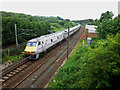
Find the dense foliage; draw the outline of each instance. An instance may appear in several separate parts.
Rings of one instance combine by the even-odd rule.
[[[120,29],[120,15],[117,16],[113,19],[112,19],[114,15],[112,12],[108,11],[106,12],[101,14],[101,16],[99,20],[96,19],[94,22],[88,24],[93,24],[99,26],[95,29],[97,29],[97,32],[100,32],[98,33],[101,38],[106,38],[107,34],[111,34],[116,35],[116,34]]]
[[[95,89],[96,88],[120,88],[119,84],[120,82],[120,51],[119,53],[120,42],[119,37],[120,39],[120,34],[118,33],[115,37],[112,36],[108,36],[106,40],[100,40],[95,44],[95,48],[94,49],[87,46],[81,47],[81,45],[79,44],[74,52],[70,57],[66,63],[59,71],[57,75],[53,80],[53,82],[47,87],[52,88],[87,88],[87,89],[91,88]]]
[[[107,12],[102,14],[100,19],[97,21],[93,23],[97,25],[98,25],[97,32],[98,30],[99,36],[100,37],[92,38],[92,44],[89,48],[88,46],[81,47],[80,43],[79,43],[74,51],[74,53],[70,56],[68,60],[65,64],[59,71],[57,75],[49,85],[48,88],[71,88],[90,89],[98,89],[111,88],[120,89],[120,84],[119,86],[120,80],[120,38],[119,40],[120,36],[120,15],[119,15],[113,19],[112,18],[113,15],[112,12],[107,11]],[[98,23],[99,20],[99,25]]]
[[[116,17],[112,20],[106,19],[102,20],[102,21],[98,26],[97,31],[100,33],[98,33],[100,37],[105,38],[106,38],[107,34],[109,33],[110,35],[110,33],[115,35],[120,29],[120,21],[119,23],[120,19],[120,15]]]
[[[69,19],[65,19],[65,20],[58,16],[56,17],[51,17],[37,16],[33,16],[20,13],[16,13],[8,12],[1,11],[0,13],[2,13],[2,43],[3,47],[9,44],[14,44],[15,42],[15,28],[14,24],[18,25],[17,26],[18,36],[18,42],[20,43],[30,39],[36,37],[46,34],[54,32],[65,29],[69,26],[68,25],[69,23],[71,27],[72,27],[76,25],[74,22],[70,22],[70,20]]]

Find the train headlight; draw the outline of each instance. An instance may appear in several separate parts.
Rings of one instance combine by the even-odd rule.
[[[23,55],[25,52],[22,52]]]
[[[34,50],[33,52],[26,51],[23,53],[28,54],[35,54]]]

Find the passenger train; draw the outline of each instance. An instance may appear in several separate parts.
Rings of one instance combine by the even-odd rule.
[[[44,52],[51,47],[55,45],[68,37],[68,29],[65,30],[56,32],[56,33],[49,34],[38,37],[30,40],[28,42],[23,53],[25,54],[25,56],[33,55],[34,56],[30,58],[33,59],[38,59],[40,54],[40,53]],[[77,25],[77,26],[70,28],[69,33],[69,35],[72,35],[73,34],[80,29],[80,24]]]

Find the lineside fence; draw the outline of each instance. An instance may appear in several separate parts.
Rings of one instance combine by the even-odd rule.
[[[16,46],[15,45],[9,48],[2,49],[2,55],[4,58],[5,53],[6,54],[9,56],[13,56],[19,54],[17,55],[22,54],[20,53],[24,50],[26,43],[25,41],[24,43],[18,44],[18,51],[17,53]]]

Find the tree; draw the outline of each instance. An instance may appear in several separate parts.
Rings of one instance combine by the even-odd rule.
[[[108,11],[106,12],[101,14],[100,21],[101,22],[103,21],[101,20],[107,19],[111,20],[114,15],[112,12]]]
[[[70,20],[68,19],[66,19],[64,20],[70,22]]]
[[[120,32],[120,24],[119,19],[120,21],[120,15],[119,15],[112,20],[106,19],[106,17],[103,21],[102,19],[102,22],[98,25],[97,30],[98,33],[101,38],[105,38],[107,35],[108,34],[114,34],[115,35],[119,30]]]
[[[61,17],[57,16],[57,17],[59,20],[63,20]]]
[[[68,26],[64,26],[69,23],[69,22],[65,20],[58,16],[56,17],[51,17],[37,16],[33,16],[20,13],[5,12],[1,11],[2,15],[2,38],[3,42],[2,40],[2,45],[5,46],[8,44],[15,44],[14,26],[14,24],[17,24],[18,34],[19,34],[18,37],[18,41],[21,42],[25,42],[23,41],[28,40],[34,38],[38,36],[40,37],[42,35],[47,34],[50,32],[47,30],[53,30],[53,32],[56,31],[54,32],[64,29],[68,28],[66,27]],[[73,26],[76,24],[72,25],[74,24],[71,25]]]

